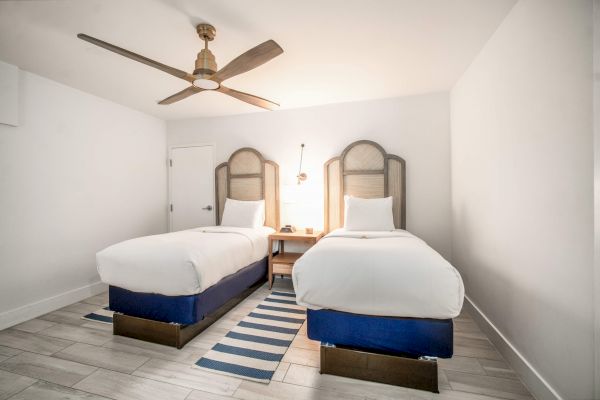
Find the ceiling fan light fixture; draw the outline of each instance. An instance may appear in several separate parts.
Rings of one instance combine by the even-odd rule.
[[[209,79],[199,78],[195,80],[194,79],[193,85],[199,88],[206,90],[215,90],[219,88],[219,83]]]

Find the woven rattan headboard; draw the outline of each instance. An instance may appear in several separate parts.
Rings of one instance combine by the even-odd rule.
[[[238,200],[265,200],[265,226],[269,226],[277,230],[279,229],[279,167],[277,163],[264,159],[260,152],[251,148],[241,148],[233,153],[227,162],[222,163],[215,168],[216,222],[219,226],[227,197]]]
[[[377,198],[393,196],[393,212],[395,228],[406,229],[406,186],[405,161],[400,157],[386,153],[380,145],[372,141],[361,140],[348,145],[340,156],[331,159],[324,164],[325,198],[325,231],[329,232],[344,225],[344,195],[350,195],[365,198]]]

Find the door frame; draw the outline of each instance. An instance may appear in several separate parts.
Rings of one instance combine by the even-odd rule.
[[[211,153],[212,157],[212,173],[210,174],[211,184],[213,194],[211,202],[214,203],[215,195],[215,176],[214,172],[215,166],[215,156],[216,144],[209,142],[199,142],[201,143],[177,144],[169,145],[168,148],[167,160],[168,176],[168,202],[167,206],[168,220],[168,228],[169,232],[172,232],[172,214],[171,210],[172,198],[172,167],[171,163],[173,150],[179,148],[202,147],[210,147],[212,151]],[[216,205],[213,205],[213,214],[214,216]]]

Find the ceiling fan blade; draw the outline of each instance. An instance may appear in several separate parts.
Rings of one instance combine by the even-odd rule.
[[[279,55],[283,53],[283,49],[273,40],[269,40],[249,50],[236,58],[214,74],[210,79],[219,83],[234,76],[247,72],[269,61]]]
[[[166,65],[143,56],[103,41],[81,33],[76,36],[83,40],[118,54],[147,65],[165,72],[178,78],[183,79],[191,83],[196,79],[194,76],[186,72]]]
[[[204,90],[195,86],[191,86],[187,88],[160,101],[158,104],[165,105],[171,104],[184,99],[192,95],[200,92]]]
[[[279,104],[270,101],[256,96],[225,87],[221,85],[216,91],[223,93],[250,104],[266,109],[270,110],[274,110],[278,108]]]

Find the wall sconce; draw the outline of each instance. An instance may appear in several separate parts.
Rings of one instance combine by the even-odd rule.
[[[302,171],[303,152],[305,145],[303,144],[301,144],[301,151],[300,158],[299,171],[297,177],[297,184],[299,185],[304,181],[307,179],[307,174],[303,172]]]

